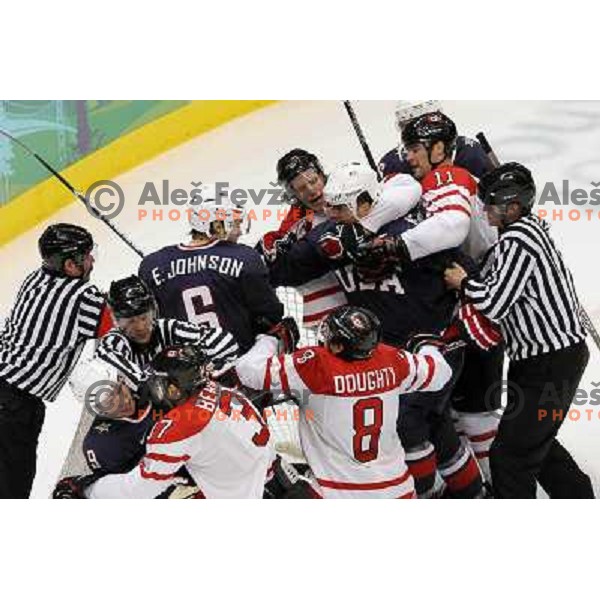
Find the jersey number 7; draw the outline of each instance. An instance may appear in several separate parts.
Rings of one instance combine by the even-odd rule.
[[[353,442],[353,454],[355,459],[364,463],[369,462],[376,459],[378,455],[379,443],[383,421],[383,402],[378,396],[360,400],[353,405],[353,427],[354,431]],[[368,445],[365,450],[365,439],[368,438]]]

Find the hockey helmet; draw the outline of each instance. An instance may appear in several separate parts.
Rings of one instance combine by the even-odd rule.
[[[521,206],[523,214],[529,214],[535,202],[536,190],[535,182],[529,169],[516,162],[510,162],[502,165],[483,176],[478,185],[478,194],[484,205],[505,206],[515,201]]]
[[[330,175],[324,190],[325,203],[329,206],[349,206],[356,217],[358,212],[358,201],[364,199],[373,204],[379,200],[381,193],[381,185],[377,179],[377,174],[369,166],[359,162],[348,162],[335,169]]]
[[[208,379],[208,370],[209,360],[205,352],[197,346],[186,346],[181,345],[164,348],[151,362],[148,369],[148,378],[144,386],[145,391],[149,394],[149,401],[157,407],[169,410],[180,404],[205,385]]]
[[[351,306],[343,306],[333,310],[321,321],[318,332],[319,341],[327,346],[333,343],[343,345],[343,350],[338,355],[346,360],[363,360],[371,357],[381,338],[381,325],[377,316],[369,310],[361,307]]]

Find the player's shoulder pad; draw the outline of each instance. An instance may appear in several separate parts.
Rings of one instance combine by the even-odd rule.
[[[326,365],[331,356],[328,350],[322,346],[311,346],[296,350],[291,356],[291,360],[295,370],[306,386],[312,391],[316,392],[326,387],[328,378]]]
[[[147,444],[166,444],[179,442],[190,438],[198,434],[210,423],[220,404],[220,387],[213,382],[209,382],[205,387],[185,402],[166,413],[154,426],[148,438]]]
[[[406,172],[403,168],[403,160],[400,155],[397,146],[396,146],[384,154],[379,161],[378,166],[378,170],[383,179],[386,180],[399,172],[406,173]]]
[[[262,273],[267,271],[260,253],[254,248],[245,244],[224,241],[220,243],[221,248],[226,248],[229,256],[243,261],[242,272],[251,274],[257,272]]]
[[[422,181],[423,193],[433,190],[455,185],[467,188],[470,195],[476,195],[477,185],[475,180],[469,171],[456,165],[443,165],[429,172]]]

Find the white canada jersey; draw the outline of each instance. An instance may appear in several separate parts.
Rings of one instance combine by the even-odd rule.
[[[88,498],[155,498],[173,484],[183,482],[177,473],[184,465],[200,490],[196,497],[203,498],[262,498],[265,483],[275,455],[271,445],[269,431],[262,417],[245,397],[238,393],[211,382],[202,390],[183,404],[170,411],[154,425],[146,443],[146,453],[138,465],[129,473],[104,476],[86,490]]]
[[[485,253],[497,239],[497,230],[489,225],[484,215],[482,205],[476,195],[477,183],[468,171],[457,166],[444,164],[436,168],[426,175],[421,182],[423,193],[421,203],[424,213],[425,219],[412,229],[404,233],[402,237],[413,260],[444,250],[461,247],[463,251],[476,261],[480,260]]]
[[[406,215],[418,205],[422,192],[421,184],[409,175],[400,173],[390,178],[381,184],[381,196],[373,205],[369,213],[360,219],[360,223],[368,230],[375,233],[383,226]]]
[[[347,361],[335,356],[323,347],[310,347],[297,350],[293,355],[275,356],[277,341],[269,336],[259,336],[255,346],[239,360],[236,368],[241,382],[249,387],[291,393],[301,399],[299,429],[302,448],[313,475],[313,485],[318,494],[325,498],[409,498],[414,496],[414,484],[405,463],[404,452],[396,431],[400,394],[416,391],[435,391],[441,389],[451,377],[451,369],[436,349],[428,347],[415,355],[383,344],[379,345],[369,360]]]

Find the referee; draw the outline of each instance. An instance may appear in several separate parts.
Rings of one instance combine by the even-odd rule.
[[[484,176],[479,183],[479,195],[484,204],[489,223],[499,229],[499,239],[485,257],[481,280],[469,279],[461,266],[455,265],[444,273],[448,286],[459,291],[482,313],[500,325],[510,360],[508,375],[508,402],[490,453],[490,464],[495,498],[536,498],[536,480],[551,498],[594,498],[591,483],[556,437],[570,406],[589,358],[585,330],[580,319],[580,309],[571,274],[548,232],[549,225],[530,212],[535,200],[536,188],[530,171],[518,163],[507,163]]]
[[[96,286],[88,282],[94,264],[92,236],[84,227],[64,223],[49,226],[39,239],[39,248],[42,258],[42,266],[27,277],[21,286],[14,305],[0,334],[0,498],[29,498],[36,468],[36,449],[45,414],[45,403],[55,399],[73,368],[86,341],[100,335],[109,323],[104,298]]]

